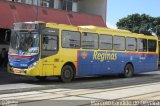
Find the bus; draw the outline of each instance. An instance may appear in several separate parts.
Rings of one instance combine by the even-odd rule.
[[[8,51],[10,39],[10,33],[11,33],[9,29],[0,29],[0,36],[1,34],[0,41],[0,54],[2,50],[4,48]]]
[[[141,34],[132,33],[129,31],[116,29],[112,29],[101,27],[91,26],[93,25],[85,26],[75,26],[62,24],[37,22],[24,22],[14,23],[13,28],[11,32],[11,38],[8,56],[9,60],[8,69],[9,72],[15,74],[35,77],[40,80],[45,80],[47,76],[52,76],[57,77],[64,82],[68,82],[72,81],[75,77],[80,76],[92,76],[96,75],[119,74],[125,77],[131,77],[135,74],[145,72],[149,72],[154,71],[158,69],[158,36],[149,36]]]
[[[160,65],[160,40],[158,40],[159,50],[159,58],[158,65]],[[158,37],[158,39],[159,39],[159,38]]]

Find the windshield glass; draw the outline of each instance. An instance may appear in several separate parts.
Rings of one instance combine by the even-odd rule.
[[[11,39],[9,51],[9,54],[13,54],[24,55],[35,55],[39,53],[39,37],[38,32],[34,31],[27,31],[13,30],[11,35]]]

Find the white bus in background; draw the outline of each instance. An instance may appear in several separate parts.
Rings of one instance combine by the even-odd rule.
[[[10,37],[10,30],[3,30],[3,34],[2,32],[1,34],[0,38],[1,36],[0,41],[0,54],[2,49],[2,48],[6,48],[7,51],[9,49]]]
[[[9,47],[9,44],[0,44],[0,53],[2,49],[2,48],[6,48],[7,51]]]

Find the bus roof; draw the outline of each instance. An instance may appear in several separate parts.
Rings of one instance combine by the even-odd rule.
[[[157,39],[158,37],[154,35],[155,36],[151,35],[148,35],[133,33],[127,30],[117,29],[113,29],[105,27],[99,27],[91,25],[79,26],[69,25],[63,24],[51,23],[50,22],[46,23],[46,26],[49,27],[58,28],[64,30],[70,30],[74,31],[87,32],[94,33],[109,34],[114,35],[125,36],[129,36],[133,37],[144,38],[144,37],[146,38],[150,38]],[[33,23],[44,23],[46,22],[40,21],[36,21]],[[26,23],[28,22],[23,22]]]
[[[77,26],[79,27],[83,30],[84,29],[88,29],[93,30],[98,33],[99,32],[100,32],[104,33],[102,32],[114,35],[116,35],[127,36],[125,35],[135,37],[141,37],[139,38],[143,37],[144,39],[144,37],[151,38],[157,38],[157,36],[153,35],[147,35],[135,33],[133,33],[127,30],[118,29],[114,29],[103,27],[98,27],[90,25],[88,26]]]

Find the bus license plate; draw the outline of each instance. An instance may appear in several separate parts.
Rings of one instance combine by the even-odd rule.
[[[14,68],[13,70],[15,74],[20,74],[22,70],[20,69]]]

